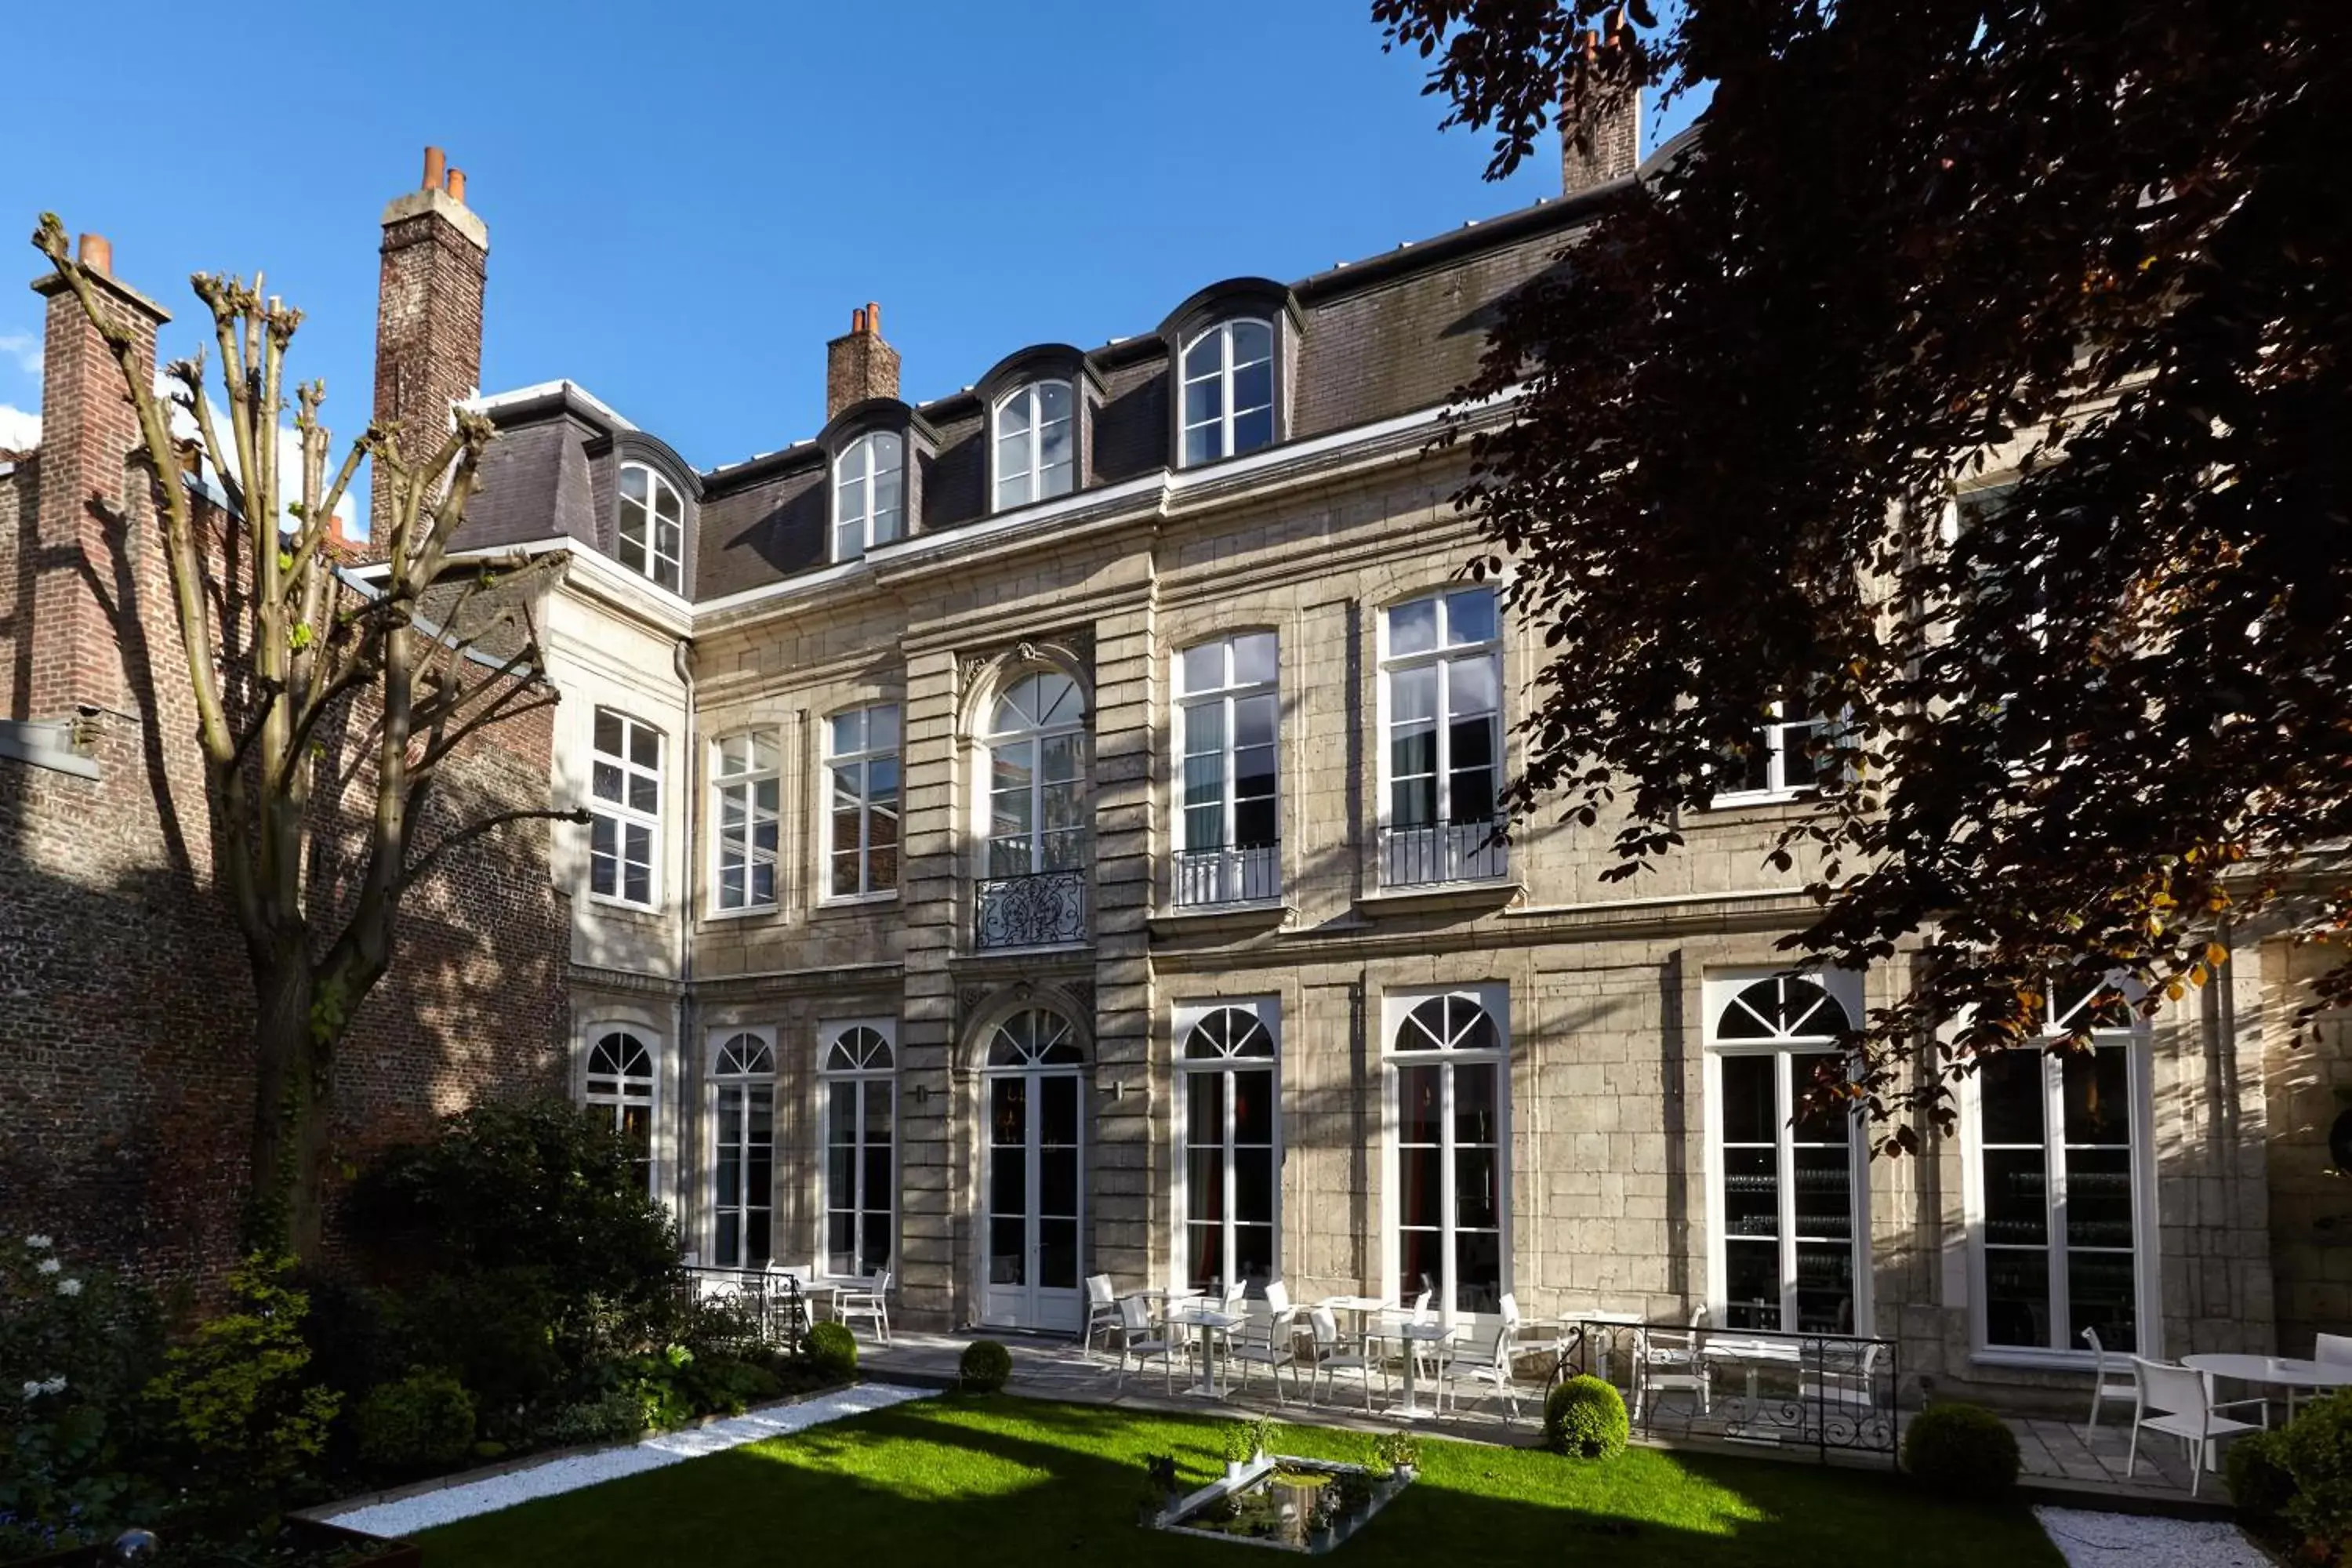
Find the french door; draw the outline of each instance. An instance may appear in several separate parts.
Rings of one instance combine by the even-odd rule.
[[[1000,1326],[1076,1332],[1082,1324],[1083,1146],[1081,1073],[1072,1070],[992,1071],[984,1079],[988,1112],[983,1320]]]

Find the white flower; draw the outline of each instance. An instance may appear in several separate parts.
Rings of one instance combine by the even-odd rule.
[[[26,1380],[22,1385],[22,1396],[24,1400],[29,1401],[38,1396],[44,1392],[42,1384],[37,1381]]]
[[[82,1282],[78,1279],[69,1278],[60,1281],[58,1288],[59,1295],[69,1298],[78,1297],[83,1289]]]
[[[56,1375],[38,1385],[40,1392],[45,1394],[55,1394],[64,1392],[68,1385],[68,1380],[62,1375]]]
[[[26,1247],[37,1250],[45,1250],[52,1246],[52,1238],[47,1234],[35,1234],[26,1237]]]
[[[43,1258],[37,1266],[37,1272],[47,1275],[60,1272],[61,1267],[59,1260],[53,1257]]]

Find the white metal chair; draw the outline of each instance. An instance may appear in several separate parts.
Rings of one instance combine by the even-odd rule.
[[[1117,1300],[1121,1330],[1120,1357],[1116,1387],[1123,1389],[1131,1361],[1139,1367],[1155,1358],[1162,1363],[1167,1391],[1172,1394],[1174,1372],[1173,1345],[1170,1330],[1163,1326],[1154,1329],[1148,1302],[1139,1296],[1129,1296]]]
[[[1516,1342],[1516,1312],[1498,1323],[1492,1334],[1467,1353],[1447,1357],[1442,1364],[1439,1401],[1441,1416],[1449,1407],[1459,1410],[1461,1386],[1466,1383],[1478,1391],[1473,1397],[1496,1397],[1505,1404],[1507,1421],[1516,1422],[1519,1415],[1517,1379],[1517,1361],[1528,1351]]]
[[[1710,1374],[1699,1344],[1700,1332],[1706,1326],[1707,1309],[1702,1305],[1692,1312],[1686,1331],[1643,1325],[1636,1333],[1633,1415],[1637,1424],[1658,1394],[1679,1392],[1696,1394],[1696,1413],[1704,1416],[1711,1412]]]
[[[884,1269],[877,1272],[864,1285],[848,1285],[836,1288],[834,1296],[834,1316],[846,1327],[854,1318],[863,1318],[871,1321],[880,1342],[887,1347],[892,1342],[887,1311],[887,1298],[893,1278],[892,1271]]]
[[[2095,1432],[2103,1402],[2106,1399],[2137,1399],[2138,1384],[2136,1377],[2126,1375],[2126,1369],[2119,1367],[2111,1375],[2108,1356],[2095,1327],[2084,1327],[2080,1337],[2095,1354],[2095,1383],[2091,1409],[2084,1429],[2086,1442]]]
[[[1424,1288],[1414,1295],[1409,1307],[1400,1310],[1384,1311],[1381,1315],[1381,1338],[1397,1340],[1402,1343],[1404,1354],[1416,1356],[1414,1371],[1417,1376],[1425,1374],[1431,1370],[1429,1359],[1413,1341],[1401,1339],[1393,1331],[1405,1324],[1423,1324],[1431,1321],[1432,1289]]]
[[[1381,1374],[1383,1396],[1386,1393],[1385,1367],[1380,1357],[1368,1353],[1360,1345],[1351,1350],[1341,1338],[1333,1311],[1319,1306],[1308,1312],[1307,1321],[1315,1359],[1310,1369],[1307,1400],[1312,1405],[1318,1380],[1336,1396],[1336,1373],[1342,1371],[1355,1371],[1362,1382],[1366,1412],[1370,1412],[1372,1405],[1372,1379],[1376,1372]]]
[[[2127,1458],[2126,1480],[2135,1474],[2139,1434],[2144,1428],[2182,1437],[2192,1469],[2191,1497],[2196,1497],[2203,1472],[2210,1464],[2217,1439],[2260,1429],[2253,1424],[2221,1415],[2219,1411],[2252,1404],[2267,1406],[2261,1399],[2214,1405],[2206,1378],[2192,1369],[2131,1357],[2136,1381],[2136,1403],[2132,1439]]]
[[[1297,1382],[1294,1310],[1282,1283],[1268,1283],[1260,1308],[1247,1312],[1247,1321],[1234,1330],[1228,1341],[1228,1361],[1239,1363],[1241,1386],[1245,1392],[1253,1365],[1268,1365],[1273,1378],[1277,1405],[1284,1403],[1281,1382],[1281,1368],[1291,1366],[1294,1386]]]
[[[2322,1332],[2315,1336],[2314,1360],[2326,1364],[2352,1364],[2352,1337]]]
[[[1095,1340],[1099,1331],[1104,1337],[1107,1349],[1109,1331],[1121,1326],[1121,1321],[1110,1278],[1107,1273],[1087,1277],[1084,1282],[1087,1310],[1083,1342],[1085,1353],[1091,1358],[1095,1353]]]

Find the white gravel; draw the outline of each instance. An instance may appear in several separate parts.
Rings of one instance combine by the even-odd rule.
[[[330,1516],[331,1523],[383,1536],[399,1537],[540,1498],[552,1496],[930,1395],[935,1391],[882,1384],[865,1384],[816,1398],[718,1421],[697,1428],[665,1434],[638,1442],[553,1459],[476,1480]]]
[[[2036,1518],[2072,1568],[2270,1568],[2269,1560],[2232,1524],[2225,1521],[2187,1521],[2042,1507],[2034,1509]]]

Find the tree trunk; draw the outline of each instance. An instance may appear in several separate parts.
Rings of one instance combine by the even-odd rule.
[[[323,1146],[326,1103],[316,1077],[321,1054],[312,1037],[314,987],[308,955],[298,949],[257,954],[253,965],[257,1010],[255,1020],[256,1088],[244,1240],[246,1249],[313,1258],[317,1247],[318,1152]]]

